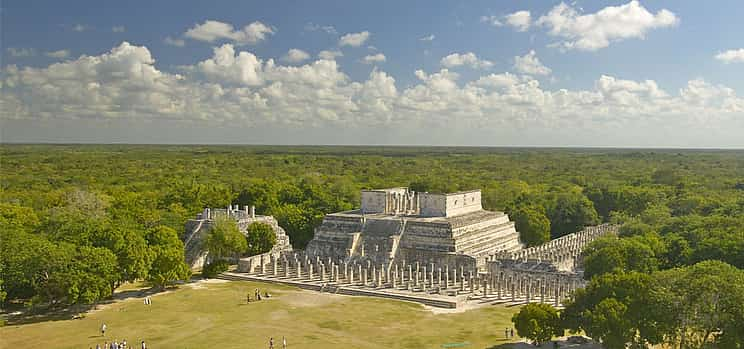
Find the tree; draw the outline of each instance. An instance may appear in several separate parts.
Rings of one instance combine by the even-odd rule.
[[[246,239],[247,241],[247,248],[246,253],[250,256],[257,255],[268,252],[272,249],[276,242],[276,235],[272,227],[266,223],[256,222],[248,226]]]
[[[184,261],[183,252],[184,247],[175,230],[165,226],[158,226],[150,231],[147,237],[148,242],[155,255],[148,274],[148,280],[154,285],[162,288],[178,280],[184,280],[190,277],[191,271]]]
[[[538,303],[531,303],[524,306],[520,311],[511,318],[519,336],[530,339],[537,345],[551,340],[553,336],[562,336],[564,331],[558,311],[552,306],[548,304]]]
[[[666,334],[670,344],[686,347],[702,348],[711,343],[721,346],[725,343],[726,347],[741,348],[744,344],[744,275],[743,271],[721,261],[704,261],[688,267],[666,270],[653,274],[657,281],[656,288],[673,306],[668,313],[672,316],[670,330]]]
[[[647,344],[657,344],[662,341],[665,321],[660,320],[667,316],[669,308],[663,297],[657,297],[653,291],[654,287],[653,280],[650,275],[636,272],[618,272],[600,275],[593,278],[585,288],[576,290],[565,304],[565,308],[561,314],[564,327],[576,331],[583,330],[591,337],[602,342],[607,349],[624,349],[628,343],[641,347]]]
[[[107,248],[116,255],[118,273],[119,275],[118,283],[127,282],[132,282],[138,279],[146,279],[154,257],[154,253],[150,249],[144,235],[144,230],[133,222],[122,221],[118,221],[108,227],[94,238],[94,246],[103,247]]]
[[[544,209],[539,206],[522,206],[510,212],[510,217],[514,220],[517,231],[520,233],[520,240],[525,243],[528,247],[539,245],[550,240],[550,222],[545,214]]]
[[[217,260],[225,258],[236,258],[239,254],[244,253],[247,249],[247,242],[245,236],[239,231],[236,221],[228,217],[218,217],[214,222],[208,234],[205,242],[205,246],[212,260]]]
[[[549,207],[547,211],[551,224],[551,238],[557,238],[564,235],[580,231],[586,226],[597,225],[600,221],[598,215],[591,201],[580,193],[570,192],[566,192],[557,195],[555,199]]]
[[[659,264],[654,251],[649,244],[648,241],[644,241],[645,236],[635,236],[637,237],[625,239],[619,239],[612,237],[608,237],[596,240],[589,244],[583,253],[584,275],[584,279],[590,279],[594,276],[616,271],[636,271],[648,273],[656,270]]]

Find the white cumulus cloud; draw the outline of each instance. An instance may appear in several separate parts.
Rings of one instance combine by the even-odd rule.
[[[723,62],[727,64],[732,63],[744,63],[744,48],[736,49],[728,50],[724,52],[721,52],[715,56],[716,59]]]
[[[62,59],[66,58],[70,56],[70,51],[66,49],[61,50],[46,52],[45,53],[46,56],[52,58]]]
[[[663,9],[654,14],[650,12],[637,1],[633,0],[626,4],[618,6],[608,6],[595,13],[583,14],[578,10],[570,5],[563,3],[556,6],[545,15],[541,16],[535,23],[540,26],[546,27],[550,35],[564,39],[556,44],[562,48],[568,50],[574,49],[588,51],[593,51],[607,47],[613,42],[634,38],[644,38],[647,32],[653,29],[675,26],[679,22],[679,18],[671,11]]]
[[[184,33],[184,37],[199,41],[212,42],[220,40],[227,40],[239,45],[255,44],[265,40],[267,36],[275,33],[274,29],[264,23],[257,21],[251,23],[245,26],[240,30],[236,30],[231,24],[213,20],[208,20],[203,23],[195,25],[194,27],[189,29]]]
[[[431,35],[425,36],[419,39],[421,41],[433,41],[435,39],[435,35],[433,34],[429,34]]]
[[[514,67],[517,71],[525,74],[532,75],[551,75],[552,70],[541,63],[537,56],[535,51],[531,50],[530,52],[523,56],[515,56],[514,59],[515,60]]]
[[[386,59],[385,55],[381,53],[379,53],[372,55],[368,55],[363,58],[363,62],[369,64],[384,62],[386,61]]]
[[[468,66],[474,69],[488,69],[493,66],[493,62],[486,60],[481,59],[477,57],[477,55],[472,52],[468,52],[463,54],[457,53],[453,53],[444,57],[440,61],[441,65],[447,68],[452,68],[460,66]]]
[[[317,24],[311,23],[309,23],[305,25],[304,30],[307,31],[313,32],[314,31],[322,31],[328,34],[337,34],[337,31],[334,26],[329,25],[325,26],[322,26]]]
[[[344,35],[340,38],[338,42],[339,46],[345,46],[358,47],[362,45],[369,39],[370,35],[371,34],[367,31],[356,33],[349,33]]]
[[[294,63],[298,63],[306,60],[310,58],[310,55],[306,52],[302,50],[294,48],[291,48],[282,58],[282,60],[287,62]]]
[[[532,22],[531,13],[528,11],[517,11],[517,12],[507,15],[504,18],[505,23],[513,27],[518,31],[527,31],[530,27]]]
[[[468,136],[457,142],[482,141],[486,138],[473,138],[475,133],[505,136],[516,133],[513,139],[519,142],[532,134],[538,144],[546,137],[576,143],[579,136],[583,142],[628,144],[626,137],[639,137],[657,145],[693,145],[690,140],[727,138],[729,143],[742,145],[740,136],[744,129],[744,100],[734,89],[699,79],[690,80],[680,91],[669,93],[654,80],[630,80],[608,75],[600,75],[591,88],[549,89],[528,74],[492,73],[463,81],[461,76],[446,68],[434,72],[414,71],[418,81],[405,88],[397,89],[394,77],[376,68],[360,81],[352,80],[334,60],[320,59],[297,66],[280,65],[270,58],[263,59],[251,52],[238,50],[231,43],[216,47],[210,58],[183,67],[180,74],[161,71],[148,48],[124,42],[108,51],[39,67],[4,66],[0,77],[0,116],[5,120],[27,120],[40,123],[50,119],[86,123],[92,120],[172,120],[189,123],[195,127],[230,126],[293,128],[310,131],[336,127],[346,130],[361,129],[365,135],[384,136],[394,130],[413,135],[423,129],[437,137],[450,137],[459,133]],[[655,137],[663,131],[667,137]]]
[[[323,50],[318,53],[318,57],[321,59],[328,60],[335,60],[336,57],[343,57],[343,53],[341,51],[337,50]]]
[[[181,47],[185,46],[185,42],[183,39],[173,38],[169,36],[168,36],[164,38],[163,42],[168,45],[172,46]]]

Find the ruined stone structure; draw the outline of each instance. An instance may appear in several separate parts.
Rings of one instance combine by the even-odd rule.
[[[239,229],[243,234],[247,234],[248,226],[256,222],[261,222],[270,225],[273,229],[276,235],[276,243],[271,252],[275,254],[292,250],[288,237],[283,229],[279,226],[277,221],[271,216],[255,215],[255,207],[244,206],[243,210],[239,209],[238,205],[231,205],[224,209],[213,209],[207,208],[194,219],[188,221],[185,225],[185,233],[183,237],[185,252],[185,262],[193,269],[200,269],[208,260],[208,252],[203,248],[203,243],[209,230],[217,217],[227,217],[235,220]]]
[[[586,245],[597,238],[617,232],[617,226],[607,225],[591,227],[532,248],[524,248],[513,223],[505,213],[482,210],[480,190],[446,194],[417,193],[404,188],[362,191],[360,209],[326,215],[305,251],[290,251],[285,233],[271,217],[256,216],[252,211],[229,208],[225,210],[207,210],[187,224],[187,231],[193,231],[186,240],[187,258],[198,262],[202,257],[189,251],[199,251],[190,240],[200,236],[215,214],[224,214],[235,218],[243,231],[251,222],[262,220],[274,226],[279,242],[274,250],[265,254],[239,259],[237,272],[222,274],[222,278],[233,280],[249,280],[280,283],[323,292],[382,297],[413,301],[433,306],[453,308],[469,302],[484,304],[521,304],[533,302],[551,303],[559,307],[575,288],[584,287],[581,268],[581,254]]]
[[[241,259],[236,273],[225,273],[220,277],[230,280],[249,280],[280,283],[323,292],[351,295],[362,295],[397,299],[417,302],[436,307],[455,308],[469,302],[481,304],[521,304],[537,302],[548,303],[560,307],[565,299],[576,289],[585,286],[580,270],[573,269],[579,265],[581,252],[588,243],[599,237],[616,233],[617,227],[609,224],[595,227],[588,227],[584,230],[536,247],[517,251],[496,253],[488,256],[485,267],[479,269],[475,264],[452,266],[445,259],[443,263],[394,260],[392,264],[373,263],[371,259],[357,259],[340,256],[320,256],[299,251],[277,254],[269,254]]]
[[[390,269],[396,264],[417,263],[423,265],[432,264],[473,270],[477,267],[484,267],[488,257],[496,253],[514,252],[523,249],[514,225],[505,213],[482,210],[481,201],[481,191],[477,190],[446,194],[418,193],[403,187],[379,190],[366,190],[361,192],[361,209],[326,215],[321,225],[316,228],[314,238],[309,243],[305,252],[311,258],[317,257],[355,263],[366,263]]]

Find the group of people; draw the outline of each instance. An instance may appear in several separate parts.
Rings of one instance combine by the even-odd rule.
[[[262,296],[260,291],[257,288],[254,293],[254,299],[258,301],[262,300],[262,298],[270,298],[271,296],[267,291],[263,293],[265,294]],[[251,301],[250,293],[249,293],[247,294],[246,295],[246,299],[247,303],[250,303]]]
[[[116,339],[110,343],[106,340],[103,345],[99,344],[96,344],[95,349],[134,349],[135,347],[128,343],[126,339],[123,339],[120,343]],[[107,328],[107,326],[104,322],[101,327],[101,337],[105,337],[105,335]],[[147,349],[146,343],[143,339],[140,344],[140,349]],[[94,349],[91,346],[90,349]]]
[[[283,335],[282,340],[282,349],[286,349],[287,347],[287,341],[285,337]],[[269,349],[274,349],[274,340],[272,336],[269,341]]]
[[[505,338],[513,338],[514,336],[514,329],[512,328],[505,328]]]

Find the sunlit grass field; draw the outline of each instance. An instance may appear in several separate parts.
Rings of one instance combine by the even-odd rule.
[[[281,348],[281,336],[287,337],[288,348],[438,348],[444,347],[489,348],[506,343],[503,333],[505,327],[511,327],[510,317],[519,309],[493,306],[456,313],[435,313],[418,304],[392,300],[324,294],[277,285],[248,282],[203,282],[182,285],[179,289],[153,296],[151,306],[145,306],[141,297],[132,297],[104,306],[100,309],[89,313],[83,319],[51,321],[21,325],[8,325],[0,329],[0,348],[95,348],[96,343],[125,339],[138,348],[141,340],[145,340],[149,348],[268,348],[269,337],[274,337],[275,348]],[[272,298],[246,304],[246,294],[251,293],[251,299],[256,288],[271,293]],[[104,338],[100,336],[100,327],[103,322],[109,327]]]

